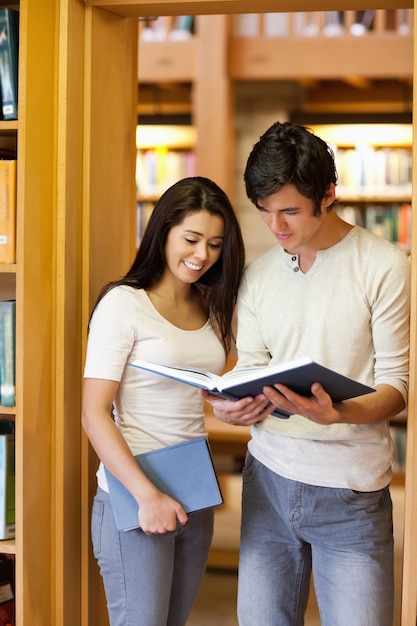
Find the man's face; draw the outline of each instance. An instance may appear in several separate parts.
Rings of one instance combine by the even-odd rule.
[[[259,211],[261,217],[274,235],[279,244],[287,251],[291,253],[300,253],[305,247],[315,249],[315,242],[319,240],[324,223],[328,214],[327,207],[330,203],[325,199],[322,204],[322,214],[315,217],[313,201],[299,193],[294,185],[286,184],[279,191],[258,201]]]

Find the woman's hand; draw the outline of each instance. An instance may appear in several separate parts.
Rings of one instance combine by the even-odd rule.
[[[181,505],[171,497],[157,490],[151,497],[141,500],[139,507],[139,523],[142,530],[146,535],[161,534],[176,530],[177,526],[177,522],[182,525],[186,524],[188,520],[188,516]]]

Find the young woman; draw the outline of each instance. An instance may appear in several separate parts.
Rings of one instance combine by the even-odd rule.
[[[239,224],[229,199],[215,183],[201,176],[178,181],[163,194],[153,211],[132,267],[123,278],[105,286],[98,299],[91,317],[85,371],[82,419],[84,428],[101,461],[97,474],[98,486],[92,513],[92,541],[104,583],[111,626],[183,626],[192,608],[204,574],[213,531],[213,509],[187,515],[180,503],[160,491],[145,477],[134,459],[134,455],[172,445],[205,435],[203,402],[195,388],[130,366],[128,362],[139,358],[165,364],[194,366],[221,373],[232,341],[232,320],[237,291],[244,264],[244,248]],[[139,529],[123,532],[116,529],[105,477],[104,466],[132,493],[139,505]]]

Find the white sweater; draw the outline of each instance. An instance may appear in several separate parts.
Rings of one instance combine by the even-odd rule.
[[[393,385],[406,399],[408,380],[410,265],[406,254],[388,242],[359,227],[354,227],[343,240],[330,248],[318,252],[314,264],[305,275],[299,268],[297,255],[290,255],[279,246],[274,247],[247,268],[240,291],[238,309],[238,367],[284,362],[304,356],[373,387],[382,383]],[[336,424],[328,426],[317,425],[298,414],[286,420],[272,417],[253,427],[249,449],[255,457],[275,472],[290,479],[316,485],[370,491],[380,489],[390,482],[393,449],[388,422],[356,425]]]

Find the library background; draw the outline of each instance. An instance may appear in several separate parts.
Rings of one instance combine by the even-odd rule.
[[[131,0],[0,0],[0,47],[1,126],[0,131],[0,624],[52,626],[69,624],[108,625],[101,584],[89,541],[89,520],[97,460],[79,425],[83,359],[89,310],[102,284],[127,270],[157,197],[177,178],[197,174],[211,177],[227,191],[239,213],[249,262],[275,243],[244,195],[243,170],[252,145],[272,122],[288,120],[308,125],[334,147],[339,176],[337,209],[347,221],[360,224],[408,251],[415,277],[415,225],[412,221],[413,144],[412,139],[414,30],[413,2],[366,2],[360,10],[351,10],[344,1],[321,0],[319,12],[312,1],[300,0],[294,13],[288,0],[249,3],[244,0],[218,2],[185,0],[169,4],[170,15],[153,16],[169,3]],[[405,412],[392,420],[391,429],[396,451],[393,486],[402,492],[404,529],[395,626],[415,626],[417,610],[417,456],[414,425]],[[221,425],[207,412],[209,436],[225,493],[225,507],[216,514],[216,529],[225,529],[221,516],[239,526],[230,485],[237,482],[248,437],[247,430]],[[215,535],[209,566],[221,570],[236,570],[238,543],[226,533],[226,539]],[[416,314],[412,311],[410,416],[415,407]],[[249,4],[265,13],[247,13]],[[413,279],[413,307],[417,302]]]

